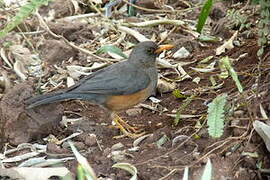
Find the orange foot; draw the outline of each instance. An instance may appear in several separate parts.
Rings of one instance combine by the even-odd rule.
[[[131,126],[127,123],[119,116],[115,113],[112,113],[112,117],[114,122],[115,122],[116,126],[116,128],[119,128],[120,130],[123,134],[124,135],[115,136],[112,138],[117,139],[125,137],[129,137],[133,139],[137,138],[145,134],[145,132],[144,132],[138,128],[136,127]]]

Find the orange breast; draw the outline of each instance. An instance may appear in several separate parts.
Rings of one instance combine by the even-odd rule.
[[[149,92],[150,88],[147,88],[145,89],[133,94],[125,95],[111,96],[106,100],[105,107],[109,109],[109,110],[116,111],[127,109],[134,106],[139,103],[143,101],[149,96]]]

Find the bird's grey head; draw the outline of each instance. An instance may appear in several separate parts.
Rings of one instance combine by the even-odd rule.
[[[130,55],[129,60],[130,61],[134,64],[140,64],[146,67],[152,66],[156,64],[155,63],[157,57],[159,53],[154,52],[158,49],[158,45],[155,42],[151,41],[144,41],[146,42],[142,42],[136,45],[136,47],[134,47]]]

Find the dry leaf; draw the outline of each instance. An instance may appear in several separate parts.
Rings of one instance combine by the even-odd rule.
[[[214,67],[216,63],[216,61],[214,61],[208,65],[204,68],[194,68],[192,67],[190,68],[197,72],[201,72],[204,73],[211,72],[215,70],[215,67]]]
[[[72,5],[73,3],[74,13],[72,14],[78,14],[79,10],[80,12],[80,7],[78,1],[74,0],[71,0]],[[100,1],[101,1],[102,0],[100,0]]]
[[[216,49],[216,55],[220,55],[225,52],[226,49],[230,49],[234,48],[233,42],[236,37],[238,33],[238,31],[236,31],[231,38],[227,41],[221,46]]]
[[[27,74],[26,76],[27,72],[25,68],[24,69],[24,64],[20,61],[16,61],[14,64],[14,70],[17,75],[24,81],[27,79]]]
[[[0,72],[2,76],[0,78],[0,88],[4,88],[4,91],[7,91],[11,88],[11,84],[12,85],[10,80],[8,76],[6,71],[2,70],[0,71],[2,72]]]
[[[89,0],[97,4],[102,4],[102,0]]]
[[[166,81],[162,79],[158,79],[157,88],[158,92],[162,94],[163,93],[167,93],[172,91],[176,88],[176,84],[173,82],[171,83]]]
[[[187,79],[191,79],[192,77],[188,74],[187,73],[183,68],[182,66],[178,65],[178,67],[177,68],[181,75],[181,80]]]
[[[71,173],[70,172],[67,168],[63,167],[53,168],[37,168],[19,167],[20,168],[14,167],[16,168],[7,168],[9,169],[0,168],[0,176],[4,177],[5,176],[11,177],[12,179],[29,180],[47,180],[51,177],[54,176],[58,176],[62,177],[66,176]]]
[[[161,102],[161,100],[156,98],[152,96],[148,98],[150,99],[149,100],[153,103],[157,103],[156,104]]]
[[[190,53],[185,47],[181,47],[180,49],[176,51],[173,55],[173,58],[187,58],[190,54]]]
[[[131,35],[135,38],[140,42],[146,41],[150,41],[151,40],[147,38],[143,35],[137,31],[133,29],[123,26],[118,26],[118,28],[119,30]]]
[[[123,57],[115,53],[111,52],[106,52],[113,58],[118,60],[125,59]]]
[[[162,58],[158,58],[157,61],[158,65],[159,65],[165,68],[176,68],[177,66],[177,64],[173,65],[169,62],[166,60]]]
[[[3,61],[11,68],[12,68],[12,65],[9,61],[6,55],[4,48],[1,48],[0,53],[0,55]]]
[[[32,54],[31,53],[29,49],[21,45],[14,45],[9,48],[11,52],[14,57],[16,62],[20,62],[21,69],[23,66],[25,72],[22,74],[30,74],[37,77],[41,77],[43,75],[42,66],[42,62],[38,55]],[[14,65],[15,67],[15,64]]]
[[[168,34],[167,30],[159,34],[159,36],[162,41],[166,39],[164,38],[167,38]]]
[[[67,87],[70,87],[74,85],[75,83],[74,79],[70,77],[67,77]]]
[[[264,123],[257,120],[253,123],[253,126],[256,131],[261,137],[263,139],[266,146],[269,152],[270,152],[270,126]]]

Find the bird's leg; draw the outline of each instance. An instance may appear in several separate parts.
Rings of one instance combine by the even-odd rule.
[[[120,130],[123,134],[123,135],[113,137],[116,139],[124,137],[137,138],[145,134],[145,132],[141,132],[141,130],[136,130],[139,128],[133,127],[128,124],[120,117],[114,112],[111,115],[111,116],[116,125]]]
[[[121,124],[123,124],[121,125],[127,129],[127,131],[137,133],[141,132],[141,130],[138,130],[138,127],[134,127],[130,125],[126,122],[119,116],[117,114],[118,118],[118,122]]]

